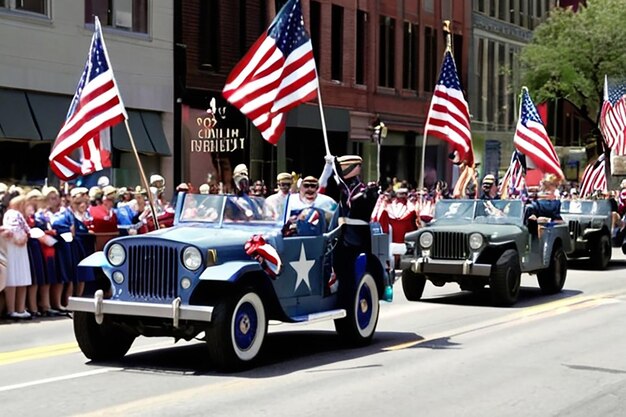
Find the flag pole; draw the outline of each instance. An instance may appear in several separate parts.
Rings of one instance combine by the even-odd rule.
[[[321,122],[324,141],[326,156],[331,156],[328,140],[325,120],[321,95],[321,91],[320,86],[318,81],[317,87],[318,105],[320,113],[320,118]],[[338,185],[342,183],[345,185],[343,180],[337,171],[336,163],[332,163],[334,175],[335,174]],[[318,74],[315,75],[319,78],[319,77]]]
[[[428,127],[430,123],[430,119],[432,111],[433,102],[431,98],[430,108],[428,112],[424,130],[424,136],[422,150],[421,161],[420,176],[418,190],[423,189],[424,185],[425,164],[426,148],[428,133]],[[450,28],[451,22],[448,20],[443,20],[443,30],[446,35],[446,47],[444,51],[444,59],[445,57],[445,53],[452,50],[451,47],[451,39]]]
[[[128,123],[128,119],[125,119],[124,121],[126,128],[130,141],[131,146],[139,169],[141,181],[148,194],[148,200],[151,213],[152,213],[155,230],[159,230],[159,227],[156,210],[154,203],[152,192],[150,188],[141,162],[138,154],[134,139],[132,134]]]

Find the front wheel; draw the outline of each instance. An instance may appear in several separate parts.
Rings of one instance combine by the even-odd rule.
[[[98,324],[93,313],[76,311],[73,315],[73,326],[76,339],[79,346],[84,355],[93,361],[108,361],[121,359],[129,350],[136,337],[111,323],[106,315],[102,324]]]
[[[249,290],[242,295],[224,300],[217,304],[213,313],[213,322],[206,331],[209,356],[216,367],[224,371],[236,371],[250,366],[260,353],[267,331],[268,323],[263,302],[257,293],[252,290]]]
[[[612,252],[612,248],[610,239],[608,235],[602,235],[599,239],[594,242],[591,248],[590,253],[590,260],[593,268],[598,270],[602,270],[606,269],[611,259]]]
[[[347,317],[335,320],[335,328],[341,338],[355,345],[364,345],[370,342],[373,337],[377,324],[379,312],[379,295],[376,283],[372,275],[366,272],[362,277],[357,286],[356,290],[347,307]]]
[[[565,283],[567,272],[567,259],[562,247],[555,247],[553,249],[550,262],[549,267],[537,273],[538,282],[541,289],[544,294],[555,294],[561,291]]]
[[[493,304],[497,306],[512,306],[517,300],[519,295],[521,280],[521,273],[518,254],[515,250],[508,249],[501,255],[492,270],[489,282]]]
[[[422,274],[412,272],[409,268],[402,271],[402,286],[405,297],[410,301],[419,301],[422,297],[425,286],[426,280],[426,276]]]

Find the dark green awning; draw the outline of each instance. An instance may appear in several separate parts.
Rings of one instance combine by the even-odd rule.
[[[40,134],[33,119],[29,105],[24,91],[14,90],[0,89],[0,124],[2,137],[9,139],[36,140],[41,140]]]
[[[127,110],[129,118],[128,121],[129,127],[132,134],[136,149],[139,153],[146,154],[156,154],[155,150],[151,142],[143,123],[140,111],[131,110]],[[113,127],[112,132],[112,144],[116,149],[124,151],[132,152],[132,148],[125,124],[122,122]]]
[[[50,141],[55,140],[64,122],[71,103],[71,97],[67,96],[61,96],[31,92],[26,93],[29,102],[32,109],[33,115],[38,126],[43,140]]]
[[[157,154],[164,156],[171,156],[171,152],[169,147],[163,130],[161,118],[159,114],[155,112],[143,111],[141,113],[145,128],[148,133],[148,135]]]

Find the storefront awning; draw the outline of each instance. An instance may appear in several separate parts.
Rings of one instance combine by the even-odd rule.
[[[163,155],[167,156],[171,155],[161,124],[159,113],[134,110],[127,110],[129,118],[128,123],[138,152],[143,154],[154,155]],[[124,123],[121,123],[112,128],[112,143],[115,148],[123,151],[132,152],[130,140]]]
[[[32,116],[30,108],[24,91],[14,90],[0,89],[0,132],[3,138],[10,139],[35,140],[42,140]]]
[[[46,141],[54,141],[56,138],[65,120],[71,101],[70,96],[59,96],[47,94],[43,94],[34,92],[26,92],[31,107],[34,118],[41,134],[41,138]]]
[[[171,156],[171,152],[169,147],[163,130],[161,118],[157,112],[141,111],[141,114],[144,125],[156,153],[163,156]]]

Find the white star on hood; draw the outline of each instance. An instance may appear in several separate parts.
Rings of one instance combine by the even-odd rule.
[[[294,292],[298,289],[299,285],[304,281],[311,292],[311,289],[309,279],[309,273],[315,262],[315,260],[307,260],[305,251],[303,243],[301,247],[300,257],[298,261],[289,262],[291,266],[296,272],[297,276]]]

